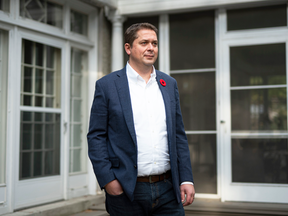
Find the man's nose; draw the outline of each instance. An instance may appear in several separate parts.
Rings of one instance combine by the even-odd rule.
[[[154,50],[154,47],[152,43],[149,43],[148,46],[149,51],[150,50]]]

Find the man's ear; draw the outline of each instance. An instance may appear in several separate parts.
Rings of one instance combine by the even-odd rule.
[[[125,43],[124,47],[127,54],[128,55],[130,55],[131,51],[131,47],[129,43]]]

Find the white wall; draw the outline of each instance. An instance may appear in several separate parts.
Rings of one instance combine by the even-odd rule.
[[[210,8],[225,6],[230,5],[235,5],[249,3],[269,2],[274,3],[279,0],[118,0],[118,10],[121,15],[144,14],[142,13],[149,14],[158,13],[170,11],[183,11],[193,8],[197,9]]]

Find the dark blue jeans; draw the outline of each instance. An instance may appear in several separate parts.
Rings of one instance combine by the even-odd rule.
[[[178,203],[172,187],[171,179],[167,179],[155,183],[137,182],[134,194],[134,201],[132,202],[129,200],[125,193],[115,196],[111,195],[106,192],[106,209],[108,213],[112,216],[184,216],[185,214],[182,203]]]

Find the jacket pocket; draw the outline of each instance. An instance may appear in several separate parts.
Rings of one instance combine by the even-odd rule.
[[[109,160],[111,163],[113,168],[114,167],[116,168],[119,167],[120,163],[118,158],[116,157],[112,157],[114,158],[110,158]]]

